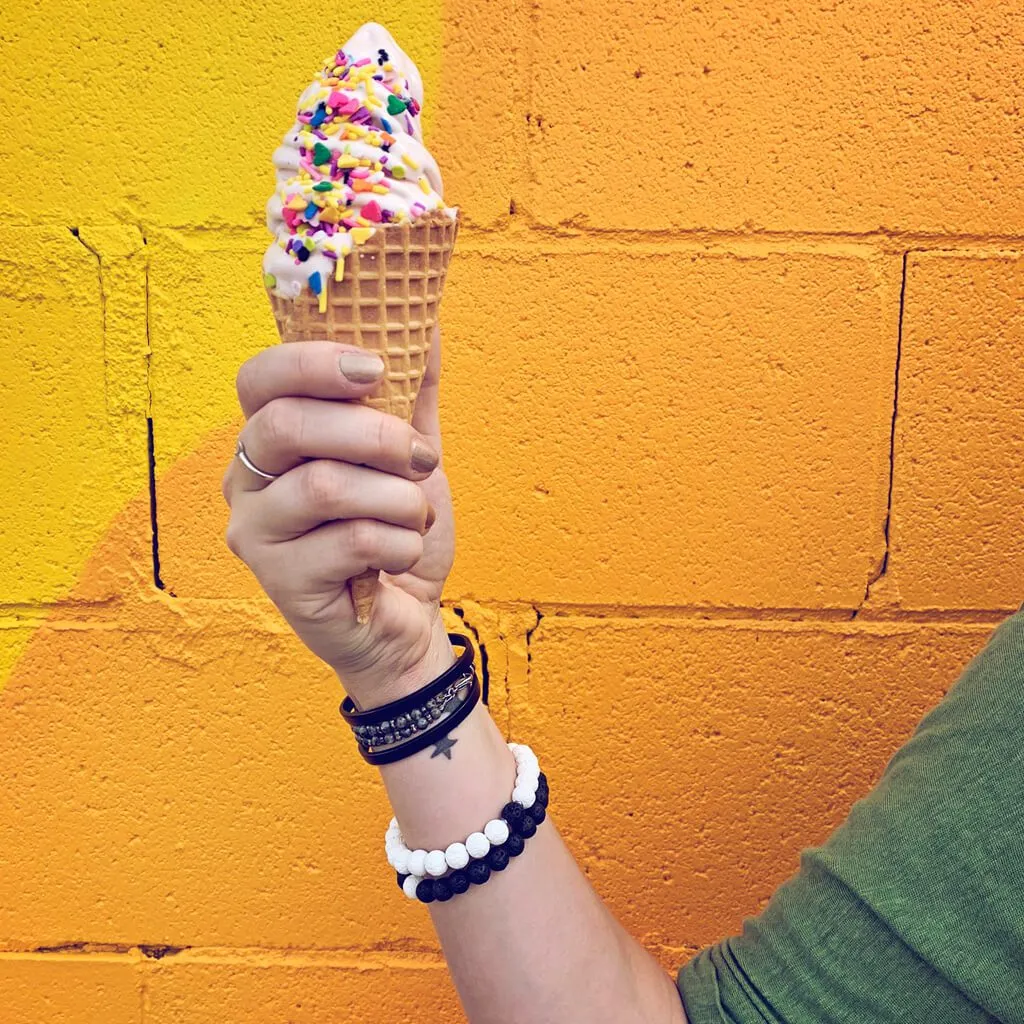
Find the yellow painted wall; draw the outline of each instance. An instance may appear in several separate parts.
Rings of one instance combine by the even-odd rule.
[[[465,218],[446,296],[444,416],[461,539],[447,605],[486,646],[492,709],[509,736],[534,744],[552,777],[557,820],[595,886],[668,968],[740,924],[873,783],[889,755],[1021,595],[1024,345],[1020,5],[851,2],[671,5],[657,0],[439,0],[345,5],[330,31],[271,2],[40,2],[8,10],[0,40],[0,399],[0,1022],[187,1024],[460,1019],[426,915],[400,897],[380,851],[387,801],[336,718],[337,683],[299,644],[224,545],[219,479],[237,430],[232,381],[238,362],[276,339],[258,275],[270,154],[316,61],[369,16],[390,24],[425,72],[430,142]],[[153,420],[160,583],[155,586],[147,422]]]

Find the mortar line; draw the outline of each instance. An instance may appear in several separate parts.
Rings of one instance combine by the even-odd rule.
[[[748,229],[699,226],[683,226],[675,228],[624,228],[589,225],[531,223],[523,236],[561,241],[594,240],[617,242],[629,247],[648,241],[672,242],[678,240],[713,243],[744,242],[880,245],[888,243],[891,249],[900,251],[916,248],[926,248],[932,251],[952,251],[965,244],[1014,247],[1024,243],[1024,233],[999,234],[980,232],[949,233],[917,230],[894,230],[879,228],[861,231],[853,230]],[[499,229],[470,225],[467,231],[468,238],[499,236]]]
[[[822,625],[849,623],[854,608],[849,606],[827,609],[697,605],[638,605],[536,601],[495,600],[480,602],[482,607],[514,613],[532,609],[542,617],[583,619],[591,622],[652,620],[703,623],[719,622]],[[48,627],[57,630],[118,629],[124,625],[114,616],[131,605],[122,596],[96,601],[59,601],[49,605],[0,605],[0,629],[31,628],[45,621]],[[878,609],[860,623],[911,623],[919,625],[940,625],[957,622],[983,624],[998,622],[1014,613],[1017,605],[999,608],[906,608]],[[267,610],[262,603],[248,598],[231,599],[176,596],[182,608],[189,610],[201,624],[193,628],[210,628],[201,618],[205,613],[231,628],[229,615],[247,616],[248,626],[268,635],[292,635],[288,626],[253,621],[252,617],[264,614]],[[133,628],[142,633],[163,631],[164,626],[139,624]],[[446,600],[443,607],[462,606],[462,602]]]
[[[636,250],[647,244],[721,244],[744,243],[835,245],[866,245],[886,248],[891,252],[903,252],[909,249],[922,249],[932,252],[958,251],[964,247],[997,249],[1013,255],[1024,245],[1024,233],[952,232],[874,228],[867,230],[823,230],[718,228],[705,226],[683,226],[672,228],[623,228],[565,224],[551,225],[528,222],[528,212],[517,201],[517,218],[522,214],[521,231],[510,237],[506,223],[493,226],[466,221],[460,230],[460,250],[482,243],[492,244],[503,249],[513,246],[529,249],[539,243],[594,242]],[[232,242],[261,239],[265,236],[265,224],[254,223],[226,228],[195,223],[187,224],[152,224],[152,230],[177,234],[186,245],[189,240],[208,239],[216,243],[209,251],[232,251]]]
[[[590,621],[619,620],[641,621],[647,619],[701,623],[747,623],[825,625],[849,622],[853,607],[826,609],[673,605],[661,606],[580,604],[568,602],[537,602],[533,607],[541,617],[586,619]],[[880,610],[867,621],[942,625],[951,622],[986,623],[1001,620],[1014,612],[1015,608],[893,609],[889,615]]]
[[[124,963],[150,969],[158,962],[233,964],[255,963],[264,966],[271,963],[324,966],[359,967],[368,964],[436,967],[445,964],[441,950],[426,947],[415,949],[383,944],[328,947],[252,946],[193,946],[157,947],[170,949],[169,953],[157,956],[145,952],[152,947],[135,944],[74,942],[62,946],[13,949],[0,949],[0,962],[49,960],[112,962]]]

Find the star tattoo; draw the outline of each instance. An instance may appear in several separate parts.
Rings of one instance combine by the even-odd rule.
[[[446,736],[436,743],[434,751],[431,755],[431,759],[439,755],[443,755],[450,761],[452,758],[451,748],[459,741]]]

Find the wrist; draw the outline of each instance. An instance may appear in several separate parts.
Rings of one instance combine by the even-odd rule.
[[[481,704],[448,736],[456,742],[444,756],[437,756],[428,748],[408,758],[379,768],[391,804],[408,843],[415,847],[443,848],[459,835],[467,835],[478,828],[480,823],[496,816],[497,809],[507,802],[515,784],[516,764],[511,751],[485,705]]]
[[[439,676],[451,667],[456,659],[448,634],[439,614],[434,621],[426,650],[422,656],[412,662],[408,668],[399,672],[392,683],[393,696],[388,699],[392,700],[415,691]]]
[[[413,693],[441,675],[454,664],[456,658],[441,618],[437,614],[427,639],[400,662],[376,662],[372,670],[355,675],[350,672],[338,673],[341,683],[359,710],[366,711],[384,705]]]

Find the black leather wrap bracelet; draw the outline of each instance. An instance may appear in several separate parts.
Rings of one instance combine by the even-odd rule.
[[[415,692],[388,704],[364,711],[358,711],[350,697],[344,698],[339,709],[342,717],[354,732],[361,755],[369,763],[377,765],[392,763],[405,758],[439,741],[467,717],[481,697],[481,688],[474,669],[475,651],[469,638],[460,634],[447,634],[454,648],[461,650],[453,665],[438,677]],[[453,711],[447,711],[452,702],[457,702]]]

